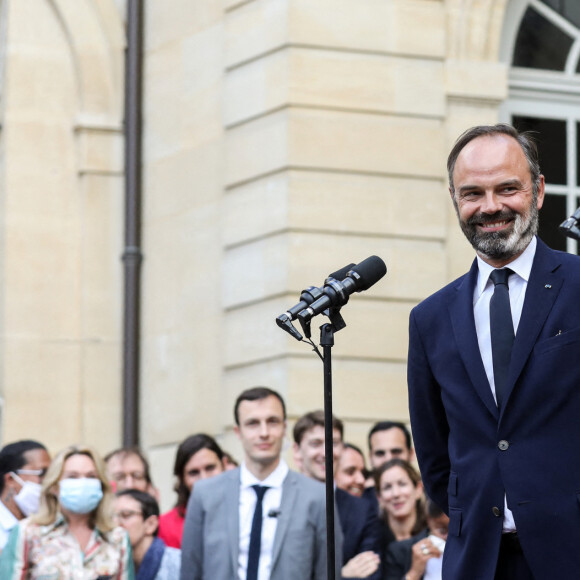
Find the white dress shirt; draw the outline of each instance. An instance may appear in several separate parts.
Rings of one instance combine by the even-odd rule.
[[[485,370],[494,398],[497,402],[494,379],[490,329],[489,303],[494,291],[494,285],[490,278],[490,274],[495,269],[477,256],[478,266],[478,278],[474,292],[473,303],[475,323],[479,347]],[[510,275],[508,282],[510,303],[514,331],[516,335],[521,316],[527,285],[530,275],[537,244],[536,236],[534,237],[524,252],[513,261],[505,266],[515,273]],[[512,512],[507,508],[507,502],[504,497],[504,519],[503,526],[504,532],[515,531],[515,524]]]
[[[0,501],[0,551],[3,549],[7,542],[9,534],[13,527],[17,525],[19,520],[15,517],[9,509]]]
[[[240,471],[239,537],[238,580],[246,580],[251,529],[257,498],[256,491],[251,487],[256,484],[270,488],[265,492],[263,499],[263,514],[260,556],[258,574],[258,580],[269,580],[270,576],[273,545],[281,503],[282,493],[282,486],[289,469],[285,461],[281,459],[276,469],[263,481],[258,480],[247,468],[243,462],[241,466]]]

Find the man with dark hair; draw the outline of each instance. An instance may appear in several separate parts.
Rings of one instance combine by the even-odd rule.
[[[530,137],[505,124],[474,127],[459,137],[448,158],[449,190],[462,231],[477,253],[470,271],[418,305],[411,313],[408,367],[409,398],[412,429],[425,488],[429,496],[450,515],[449,534],[443,558],[443,578],[524,579],[576,578],[580,569],[580,523],[578,512],[580,469],[577,458],[580,441],[580,366],[577,361],[580,344],[580,257],[550,250],[537,236],[538,212],[544,203],[545,183],[540,171],[536,147]]]
[[[158,537],[159,507],[155,498],[149,494],[135,489],[128,489],[117,493],[114,504],[114,519],[127,531],[131,545],[136,574],[136,580],[175,580],[179,577],[181,560],[180,550],[166,546],[162,539]]]
[[[193,488],[196,482],[222,473],[225,469],[224,454],[221,448],[211,436],[201,433],[187,437],[178,447],[174,465],[174,475],[176,479],[175,490],[178,496],[176,506],[171,510],[160,517],[159,526],[159,535],[169,547],[181,548],[181,544],[187,504]]]
[[[276,397],[282,408],[282,410],[284,421],[286,420],[286,408],[285,403],[281,395],[274,390],[267,387],[259,386],[245,390],[241,393],[236,400],[234,407],[234,414],[235,424],[240,426],[238,409],[243,401],[256,401],[263,400],[269,397]]]
[[[381,579],[380,564],[380,527],[376,510],[360,499],[339,488],[335,488],[335,501],[338,514],[338,519],[344,538],[341,578],[369,578],[375,580]],[[303,474],[322,482],[326,480],[325,457],[325,417],[322,409],[304,414],[294,425],[294,461]],[[333,415],[333,465],[336,472],[343,445],[343,435],[344,429],[342,421]]]
[[[235,432],[243,445],[244,459],[241,467],[195,483],[188,505],[182,547],[181,580],[208,580],[241,578],[249,580],[287,580],[291,578],[315,580],[326,580],[326,534],[324,486],[290,470],[280,455],[286,431],[286,416],[284,402],[279,394],[264,386],[242,392],[234,406]],[[337,547],[337,562],[342,558],[340,540]]]
[[[368,436],[369,453],[372,468],[376,470],[389,460],[395,458],[405,459],[403,460],[410,462],[414,459],[414,450],[411,444],[411,436],[405,424],[394,421],[382,421],[375,424],[371,429]]]
[[[50,457],[44,445],[36,441],[30,440],[22,440],[4,446],[0,452],[0,551],[4,548],[10,531],[20,520],[33,514],[38,510],[41,492],[41,483],[50,464]]]
[[[335,470],[335,479],[337,487],[342,489],[357,497],[361,497],[364,493],[366,477],[368,475],[362,450],[357,446],[353,444],[345,442]]]

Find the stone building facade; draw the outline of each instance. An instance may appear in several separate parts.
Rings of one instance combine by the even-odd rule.
[[[557,207],[552,222],[572,211],[579,195],[577,175],[580,15],[572,5],[549,0],[145,0],[141,422],[140,441],[150,456],[166,507],[172,501],[170,472],[176,443],[195,431],[214,433],[235,456],[240,452],[232,432],[232,405],[240,390],[260,383],[274,387],[286,397],[291,421],[306,411],[322,407],[322,365],[311,349],[278,329],[273,320],[297,301],[303,287],[322,282],[327,273],[376,253],[385,260],[389,274],[368,292],[353,297],[343,312],[348,327],[337,335],[334,350],[334,410],[346,422],[346,439],[364,446],[369,425],[383,418],[407,421],[406,382],[407,318],[412,306],[467,269],[474,254],[459,232],[447,189],[444,159],[457,135],[471,125],[520,118],[533,128],[549,126],[565,148],[565,183],[547,181]],[[55,450],[74,441],[93,443],[103,452],[121,444],[123,185],[123,113],[126,0],[2,0],[0,179],[0,381],[2,441],[35,436]]]

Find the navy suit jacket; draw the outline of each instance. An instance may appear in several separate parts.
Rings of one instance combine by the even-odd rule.
[[[343,535],[343,565],[358,554],[367,551],[372,551],[379,555],[381,554],[380,540],[381,532],[378,515],[367,502],[350,494],[342,489],[335,488],[335,502]],[[373,580],[379,580],[382,576],[380,567],[375,573],[366,578]]]
[[[408,370],[410,414],[416,450],[427,493],[450,516],[449,535],[444,555],[443,578],[493,580],[502,530],[504,494],[513,513],[524,554],[536,580],[579,577],[580,571],[580,341],[580,257],[553,251],[539,240],[513,348],[505,403],[500,413],[494,401],[478,347],[473,311],[473,294],[478,272],[476,260],[468,273],[419,304],[411,313]]]

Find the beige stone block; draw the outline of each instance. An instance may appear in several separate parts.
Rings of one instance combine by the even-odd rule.
[[[290,166],[294,167],[337,171],[402,175],[417,177],[440,178],[445,161],[442,154],[444,139],[442,121],[409,117],[396,117],[321,110],[291,109],[274,113],[250,123],[239,126],[229,131],[226,140],[226,183],[231,186]]]
[[[316,46],[344,50],[418,55],[442,59],[445,53],[445,12],[443,3],[430,0],[399,0],[391,2],[380,0],[316,0],[258,0],[231,7],[226,16],[226,61],[230,67],[281,47],[287,44]]]
[[[160,158],[175,154],[180,151],[183,120],[187,114],[183,98],[182,47],[180,43],[172,43],[158,50],[146,53],[146,57],[144,61],[144,90],[147,97],[144,101],[143,114],[147,121],[143,135],[144,161],[145,165]]]
[[[174,490],[175,479],[173,475],[174,462],[178,444],[170,444],[165,446],[154,447],[147,450],[147,454],[150,465],[152,480],[160,495],[160,501],[159,501],[161,513],[168,511],[174,507],[177,499],[177,496]]]
[[[80,257],[78,224],[65,221],[53,220],[51,224],[47,218],[42,225],[30,218],[12,219],[6,230],[4,278],[9,281],[5,291],[6,309],[6,333],[23,336],[61,339],[80,338]]]
[[[341,333],[340,351],[335,351],[335,356],[368,358],[373,359],[406,360],[407,352],[408,318],[410,310],[414,303],[399,302],[371,299],[355,295],[342,313],[350,330]],[[225,339],[223,359],[226,370],[236,367],[274,359],[286,354],[301,354],[310,349],[306,343],[297,341],[278,327],[274,319],[287,308],[289,302],[278,299],[273,299],[230,311],[226,315],[224,323]],[[319,337],[318,326],[328,321],[323,317],[319,317],[313,324],[312,334],[318,343]],[[377,325],[377,320],[385,321],[385,325]]]
[[[445,10],[444,3],[431,0],[396,0],[388,2],[381,0],[334,0],[321,0],[314,2],[307,0],[293,0],[290,6],[290,42],[345,49],[427,56],[431,58],[443,58],[445,51]]]
[[[292,80],[290,71],[292,58],[290,50],[286,49],[268,55],[260,59],[251,61],[243,66],[227,71],[224,81],[223,111],[224,125],[229,126],[239,123],[295,102],[290,96],[290,84],[298,84],[298,80]]]
[[[291,349],[295,352],[298,345],[302,351],[304,346],[296,344],[296,340],[278,328],[274,319],[287,308],[287,301],[280,299],[272,299],[226,312],[223,321],[223,368],[227,370],[231,367],[253,363],[257,361],[265,361],[277,358]]]
[[[79,164],[79,171],[83,173],[87,172],[112,173],[122,174],[124,167],[124,138],[121,132],[97,127],[93,128],[83,127],[77,129],[78,138]]]
[[[82,388],[79,381],[81,374],[81,346],[78,342],[66,341],[44,341],[8,337],[4,342],[4,360],[3,379],[4,405],[2,435],[5,442],[21,439],[38,439],[47,445],[52,453],[82,439],[82,419],[83,403]]]
[[[232,6],[225,5],[229,9],[225,15],[224,24],[225,46],[225,63],[228,68],[285,45],[289,42],[288,21],[289,0],[258,0]],[[229,3],[233,0],[224,0]]]
[[[118,339],[114,341],[86,341],[82,344],[80,385],[82,390],[81,395],[81,441],[95,447],[103,455],[119,446],[122,438],[122,341]]]
[[[183,213],[196,210],[200,211],[206,206],[214,204],[223,196],[222,180],[223,176],[223,148],[218,140],[201,147],[182,149],[172,154],[153,160],[144,167],[145,200],[144,209],[146,221],[171,219]]]
[[[505,63],[459,60],[447,60],[445,64],[445,88],[446,94],[455,98],[475,99],[479,101],[489,100],[495,102],[497,107],[508,95],[508,68]]]
[[[375,298],[418,300],[429,294],[445,282],[445,256],[443,240],[436,242],[401,239],[338,236],[313,233],[297,233],[270,237],[232,248],[226,253],[224,263],[228,276],[224,278],[224,304],[227,308],[238,307],[292,291],[296,299],[290,298],[286,308],[299,301],[300,291],[310,285],[321,285],[329,274],[351,263],[357,264],[372,255],[379,255],[387,265],[388,274],[366,293]]]
[[[224,114],[226,126],[243,121],[288,104],[396,114],[443,117],[445,112],[443,66],[441,62],[429,59],[415,59],[377,54],[360,53],[298,48],[291,48],[278,51],[234,69],[227,74],[225,83]]]
[[[213,206],[182,214],[169,219],[152,219],[146,228],[143,286],[143,343],[142,366],[143,388],[143,439],[146,446],[159,445],[180,440],[193,429],[197,431],[211,430],[215,422],[220,399],[221,361],[221,298],[219,290],[221,282],[220,246],[219,233],[215,226],[219,221],[219,207]]]
[[[145,88],[147,95],[144,114],[147,121],[144,134],[147,161],[155,161],[161,158],[180,154],[184,149],[192,149],[221,139],[223,131],[222,90],[223,65],[222,58],[222,39],[218,30],[210,29],[180,43],[172,43],[148,54],[145,63]]]
[[[146,43],[146,50],[155,50],[196,34],[211,27],[219,26],[223,18],[223,0],[211,0],[195,1],[183,0],[173,1],[169,3],[165,0],[154,0],[146,3],[145,22],[145,31],[144,36]]]
[[[289,163],[303,167],[320,167],[342,171],[349,170],[361,172],[429,177],[440,177],[444,161],[440,153],[444,138],[441,121],[432,119],[411,118],[360,114],[345,112],[306,110],[291,110],[289,117]]]
[[[80,188],[84,218],[82,228],[82,265],[81,269],[82,285],[82,331],[84,338],[118,340],[120,336],[123,305],[123,264],[121,260],[123,251],[124,211],[123,178],[119,176],[86,175],[81,178]]]
[[[324,232],[338,236],[345,234],[426,238],[445,238],[447,230],[447,207],[450,203],[446,185],[436,179],[420,179],[358,174],[290,170],[264,177],[228,190],[224,198],[224,242],[227,247],[288,229]]]
[[[239,186],[225,192],[223,200],[223,240],[226,247],[270,234],[280,232],[289,226],[291,172],[283,171]]]
[[[251,123],[242,125],[229,130],[225,137],[225,157],[224,161],[225,167],[224,179],[226,187],[286,168],[290,162],[288,154],[288,128],[289,118],[288,111],[280,111],[258,119]]]

